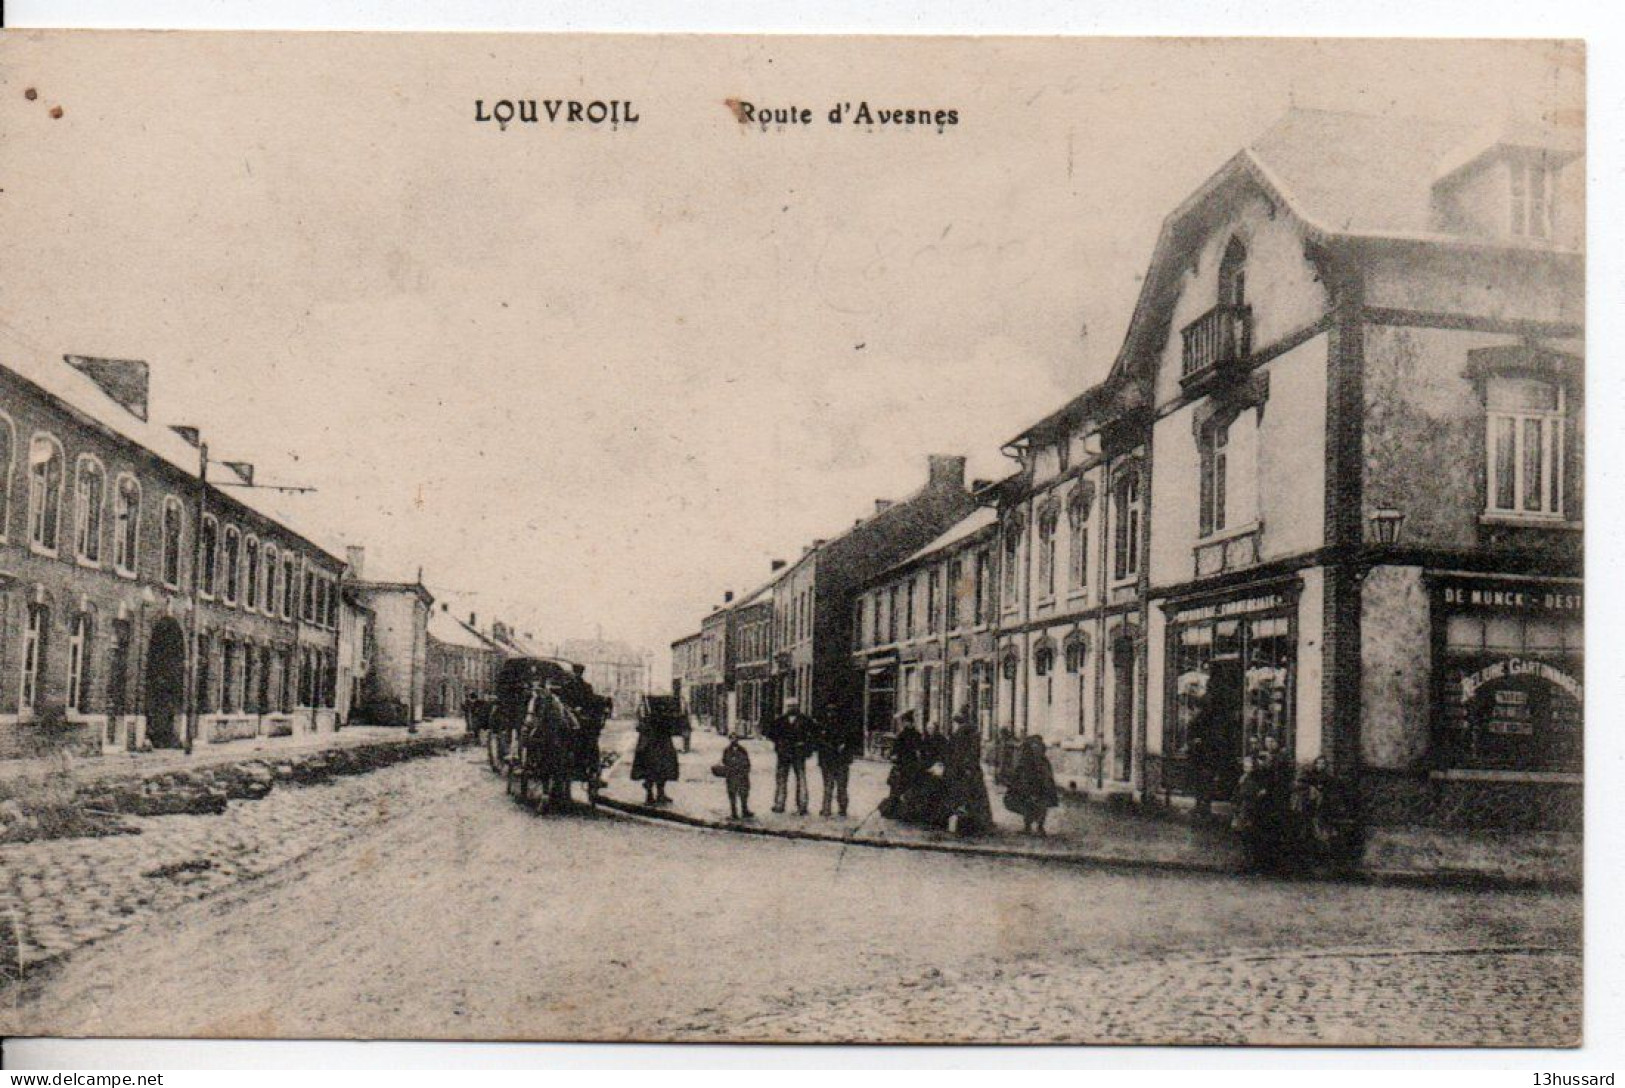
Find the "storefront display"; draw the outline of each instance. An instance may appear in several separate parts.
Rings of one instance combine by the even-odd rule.
[[[1439,769],[1577,772],[1583,763],[1583,597],[1578,583],[1516,581],[1487,577],[1437,576],[1433,581],[1435,634],[1437,657],[1433,759]]]

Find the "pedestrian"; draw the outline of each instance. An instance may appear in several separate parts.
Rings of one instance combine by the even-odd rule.
[[[849,782],[852,763],[861,752],[863,745],[862,726],[843,717],[824,720],[815,733],[815,746],[823,786],[821,816],[828,818],[832,815],[832,805],[836,806],[841,817],[847,817],[849,806]]]
[[[1011,773],[1011,780],[1004,802],[1007,809],[1022,816],[1024,823],[1024,833],[1046,835],[1047,810],[1058,806],[1060,801],[1052,766],[1047,755],[1045,743],[1041,736],[1034,734],[1026,737],[1020,744]]]
[[[640,714],[637,729],[638,738],[630,777],[635,781],[641,781],[645,789],[645,804],[652,806],[671,804],[666,791],[666,783],[677,780],[680,771],[677,753],[673,741],[676,725],[668,716],[648,706],[649,700],[645,700],[645,706]]]
[[[956,725],[948,741],[943,761],[943,781],[946,804],[956,821],[955,828],[958,834],[965,836],[984,834],[993,828],[992,813],[980,758],[980,738],[977,730],[962,713],[955,718]]]
[[[751,763],[749,754],[742,744],[740,736],[736,733],[730,735],[730,742],[724,749],[719,766],[725,782],[730,809],[730,819],[752,819],[754,814],[749,810],[750,779]]]
[[[1242,775],[1237,785],[1234,827],[1240,835],[1248,866],[1255,871],[1276,872],[1286,867],[1288,850],[1289,798],[1282,791],[1280,774],[1274,763],[1274,753],[1266,749],[1244,759]]]
[[[790,777],[794,777],[797,812],[802,816],[808,814],[809,800],[806,778],[806,763],[817,728],[816,722],[800,711],[798,698],[786,699],[786,711],[764,730],[764,736],[773,743],[776,757],[775,776],[775,798],[772,811],[779,814],[785,811]]]

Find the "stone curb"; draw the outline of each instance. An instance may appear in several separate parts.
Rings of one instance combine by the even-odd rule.
[[[1110,871],[1196,873],[1262,878],[1230,866],[1198,861],[1127,858],[1077,852],[1059,853],[973,845],[885,839],[793,829],[782,829],[713,820],[600,796],[598,805],[638,820],[761,837],[820,842],[884,849],[896,849],[1069,865]],[[1286,879],[1461,890],[1581,892],[1581,880],[1543,880],[1472,871],[1444,869],[1431,871],[1363,869],[1351,874],[1268,879]]]

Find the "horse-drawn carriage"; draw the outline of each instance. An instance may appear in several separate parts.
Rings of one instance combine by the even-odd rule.
[[[504,775],[509,794],[528,801],[533,783],[541,785],[543,800],[556,806],[570,803],[573,783],[585,783],[589,802],[595,804],[602,781],[599,736],[608,717],[609,700],[597,695],[581,674],[581,667],[550,659],[517,658],[506,661],[498,675],[486,739],[487,753],[492,770]]]

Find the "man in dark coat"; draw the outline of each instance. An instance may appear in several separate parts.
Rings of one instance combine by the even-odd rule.
[[[800,712],[798,699],[786,700],[786,711],[764,730],[764,735],[774,746],[776,758],[775,779],[775,799],[772,811],[779,814],[785,811],[789,778],[794,775],[797,812],[802,815],[808,814],[809,800],[806,778],[806,761],[818,732],[818,725],[812,718]]]
[[[957,832],[962,835],[980,835],[992,830],[993,824],[991,805],[986,787],[980,756],[980,738],[976,727],[963,718],[950,736],[943,762],[943,784],[949,810],[958,817]]]
[[[862,725],[839,718],[822,722],[815,735],[815,745],[823,786],[821,815],[829,818],[832,814],[832,805],[837,806],[840,817],[848,816],[849,801],[848,794],[850,772],[853,761],[860,755],[863,747]]]

